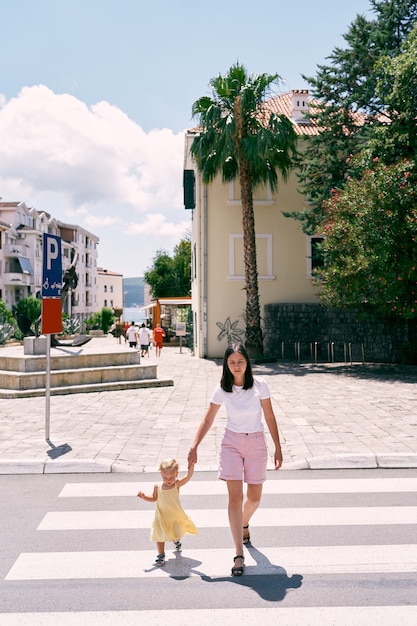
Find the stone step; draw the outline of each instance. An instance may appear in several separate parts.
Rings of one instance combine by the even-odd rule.
[[[97,391],[131,389],[143,387],[152,387],[173,386],[173,379],[157,379],[157,365],[141,359],[139,352],[104,338],[97,338],[80,347],[72,347],[62,346],[52,347],[50,353],[50,395],[59,395]],[[47,358],[45,354],[26,354],[21,345],[0,348],[0,398],[28,397],[45,395]]]
[[[50,362],[51,371],[56,370],[102,367],[120,367],[140,364],[140,356],[139,352],[135,350],[115,352],[89,352],[71,349],[66,350],[55,348],[51,351]],[[46,368],[46,355],[22,355],[16,356],[0,356],[0,369],[9,372],[45,372]]]
[[[132,381],[147,379],[156,379],[157,365],[126,365],[121,367],[116,366],[98,367],[84,367],[76,369],[69,369],[55,370],[50,372],[50,388],[59,387],[100,383]],[[0,389],[4,389],[27,390],[32,389],[45,388],[46,382],[46,372],[16,372],[4,370],[0,372]]]
[[[123,390],[144,388],[173,386],[173,379],[141,379],[143,380],[122,381],[86,384],[50,388],[50,396],[75,394],[80,393],[85,393]],[[0,398],[5,399],[21,398],[45,396],[46,392],[45,388],[40,388],[36,389],[21,390],[13,389],[0,389]]]

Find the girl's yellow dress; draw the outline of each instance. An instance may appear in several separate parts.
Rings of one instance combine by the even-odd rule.
[[[172,489],[163,489],[158,485],[158,492],[155,516],[152,527],[150,539],[155,542],[175,541],[179,539],[185,534],[198,534],[198,530],[192,520],[187,516],[180,503],[178,487],[176,483]]]

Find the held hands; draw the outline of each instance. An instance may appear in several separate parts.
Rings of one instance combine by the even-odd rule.
[[[196,448],[191,448],[188,455],[188,468],[195,465],[197,462],[197,452]]]

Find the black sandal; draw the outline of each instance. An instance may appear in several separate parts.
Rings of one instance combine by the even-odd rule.
[[[243,526],[243,530],[247,530],[247,533],[244,533],[243,536],[243,545],[246,545],[250,543],[250,533],[248,529],[249,529],[249,524],[245,526]]]
[[[242,575],[244,571],[244,555],[236,555],[234,558],[234,562],[238,559],[242,559],[243,563],[241,566],[236,566],[232,567],[231,572],[232,576],[242,576]]]

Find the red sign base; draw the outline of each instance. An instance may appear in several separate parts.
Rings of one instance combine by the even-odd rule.
[[[53,334],[62,332],[62,305],[61,298],[44,298],[42,301],[42,326],[41,330],[42,334]]]

